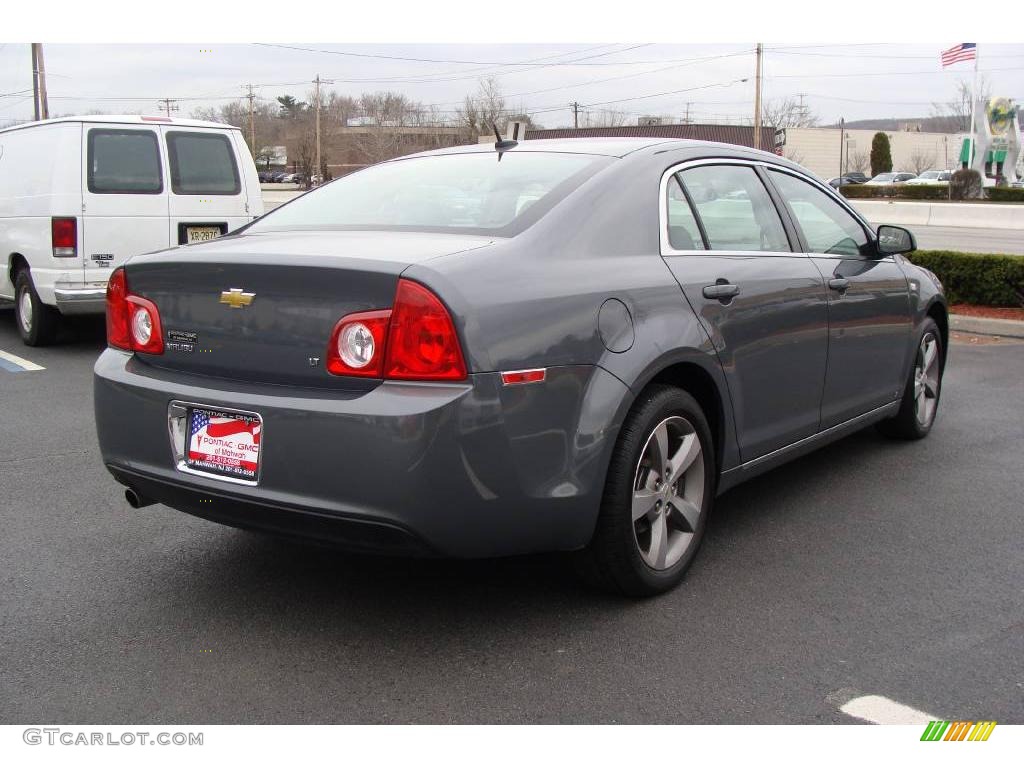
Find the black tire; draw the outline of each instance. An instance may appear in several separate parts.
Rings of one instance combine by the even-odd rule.
[[[693,561],[702,541],[714,496],[716,471],[714,446],[707,421],[699,405],[691,395],[676,387],[655,384],[648,388],[633,406],[625,421],[616,444],[607,476],[601,508],[593,537],[588,547],[577,555],[578,572],[588,581],[605,589],[631,596],[650,596],[665,592],[678,584]],[[699,442],[700,454],[684,473],[684,496],[695,495],[700,482],[700,504],[690,505],[691,516],[696,516],[696,524],[688,523],[686,532],[670,527],[684,519],[668,501],[663,504],[668,537],[675,536],[675,550],[683,552],[677,561],[663,569],[655,569],[644,559],[653,553],[653,522],[648,534],[650,543],[646,552],[642,543],[644,526],[649,522],[646,516],[633,521],[634,492],[643,472],[653,472],[643,464],[652,456],[648,443],[657,427],[664,424],[689,427]],[[675,450],[683,446],[680,437]],[[669,486],[667,481],[658,486]]]
[[[915,356],[900,405],[899,410],[895,416],[878,424],[878,430],[886,436],[906,440],[916,440],[924,438],[929,434],[937,416],[945,358],[942,336],[934,320],[927,318],[923,324],[915,345]],[[934,396],[934,404],[931,408],[928,416],[923,422],[919,416],[917,392],[918,379],[923,361],[923,347],[926,339],[934,340],[936,360],[933,386]]]
[[[34,287],[29,270],[23,267],[15,275],[15,315],[18,331],[24,343],[29,346],[47,346],[55,341],[60,327],[61,317],[57,310],[44,304],[40,299]],[[23,315],[23,306],[29,306],[27,322]],[[27,297],[28,303],[23,305],[23,301]]]

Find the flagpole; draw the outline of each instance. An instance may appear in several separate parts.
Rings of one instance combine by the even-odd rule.
[[[974,72],[971,91],[970,117],[970,127],[968,161],[968,168],[973,168],[974,155],[976,147],[975,129],[976,99],[978,72],[978,67],[980,55],[979,48],[976,43],[975,50],[974,63]]]

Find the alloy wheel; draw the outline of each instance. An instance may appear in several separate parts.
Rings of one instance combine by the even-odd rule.
[[[682,416],[672,416],[659,423],[650,434],[644,446],[634,479],[632,502],[632,516],[634,536],[641,556],[645,563],[654,570],[667,570],[679,562],[687,551],[697,531],[703,506],[705,481],[704,462],[700,440],[694,426]]]
[[[934,418],[936,410],[939,391],[939,349],[937,339],[933,333],[929,332],[923,336],[918,350],[914,378],[914,395],[915,413],[918,423],[923,427],[928,427]]]

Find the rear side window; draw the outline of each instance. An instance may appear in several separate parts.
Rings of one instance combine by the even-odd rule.
[[[171,174],[172,191],[179,195],[234,195],[240,192],[240,179],[230,138],[222,134],[172,131],[166,133]]]
[[[672,176],[667,185],[667,204],[668,237],[671,247],[676,250],[705,250],[704,241],[690,205],[676,177]]]
[[[691,168],[680,173],[680,178],[695,206],[711,250],[740,251],[789,252],[790,245],[778,213],[763,184],[752,167],[738,165],[710,165]]]
[[[153,131],[116,129],[90,129],[88,136],[87,160],[88,164],[87,182],[90,193],[109,194],[160,194],[163,190],[163,184],[157,137]]]

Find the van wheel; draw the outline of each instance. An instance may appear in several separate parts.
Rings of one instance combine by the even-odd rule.
[[[61,317],[57,310],[44,304],[36,292],[28,269],[23,268],[18,271],[15,280],[15,315],[19,333],[24,343],[29,346],[43,346],[53,343],[59,330]]]
[[[679,583],[699,550],[714,497],[715,453],[707,421],[698,403],[686,392],[673,386],[651,386],[631,410],[620,433],[608,472],[602,505],[592,542],[579,556],[580,571],[585,578],[611,590],[633,596],[648,596],[667,591]]]

